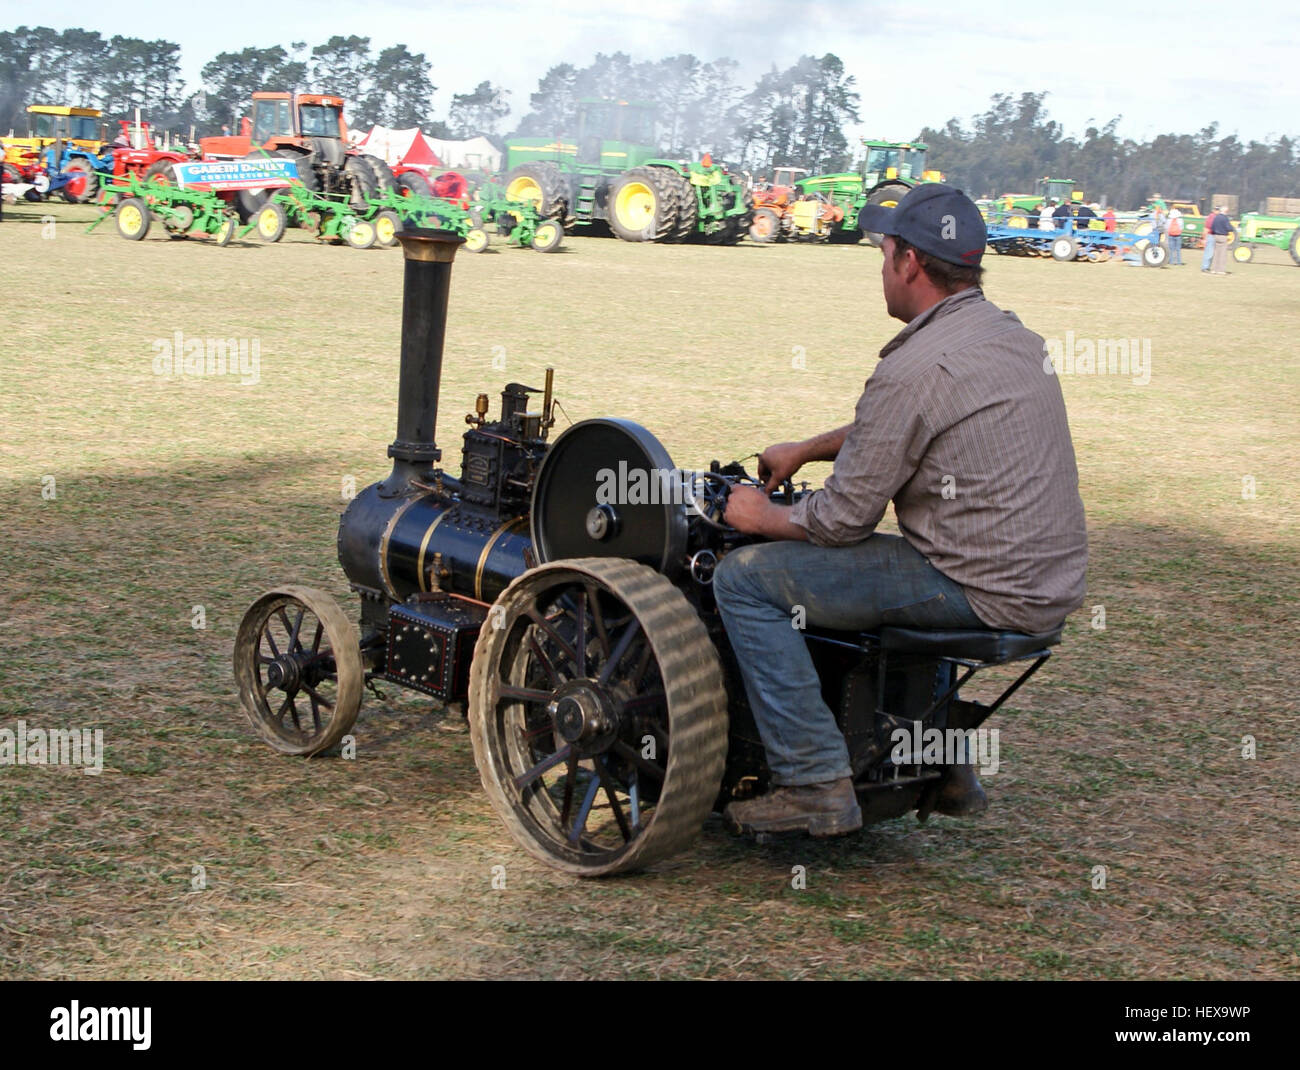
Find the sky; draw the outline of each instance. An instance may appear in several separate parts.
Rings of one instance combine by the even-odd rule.
[[[409,0],[371,0],[364,4],[334,0],[278,0],[265,8],[229,4],[218,17],[210,4],[154,0],[108,5],[47,0],[36,6],[0,0],[0,29],[39,24],[178,42],[189,89],[198,88],[200,68],[220,51],[304,41],[315,46],[334,34],[370,36],[375,49],[403,42],[433,63],[433,115],[445,118],[452,94],[469,92],[483,79],[511,90],[516,120],[528,109],[528,96],[548,68],[562,61],[585,66],[596,52],[626,51],[638,61],[689,52],[706,61],[725,56],[740,62],[740,83],[746,87],[774,65],[783,70],[804,54],[836,53],[858,81],[863,122],[848,134],[903,141],[955,117],[963,121],[987,108],[992,93],[1047,92],[1047,112],[1073,136],[1120,115],[1119,134],[1142,141],[1164,132],[1192,133],[1213,122],[1244,140],[1300,135],[1300,9],[1272,0],[1246,0],[1230,5],[1190,0],[1154,7],[1118,0],[1056,5],[988,0],[966,4],[917,0],[693,0],[523,0],[476,0],[440,6]]]

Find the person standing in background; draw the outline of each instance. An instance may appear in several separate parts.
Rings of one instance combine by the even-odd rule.
[[[1212,232],[1212,228],[1220,210],[1216,207],[1206,219],[1204,226],[1204,251],[1201,268],[1202,272],[1206,273],[1210,271],[1215,245],[1215,236]]]
[[[1216,275],[1226,275],[1226,257],[1234,229],[1225,208],[1220,205],[1211,227],[1215,242],[1212,260],[1212,273]]]
[[[1171,207],[1169,215],[1166,232],[1166,241],[1168,252],[1168,264],[1182,266],[1183,262],[1181,256],[1183,225],[1181,210]]]

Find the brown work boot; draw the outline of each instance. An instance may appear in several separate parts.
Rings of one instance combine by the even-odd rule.
[[[854,832],[862,827],[862,814],[850,778],[845,777],[838,780],[799,786],[776,786],[768,793],[755,799],[728,804],[724,812],[724,819],[733,831],[743,834],[760,834],[804,831],[814,837],[830,837]]]
[[[986,811],[988,807],[987,796],[977,776],[974,765],[968,761],[949,766],[949,775],[937,798],[934,809],[941,814],[951,816],[968,816]]]

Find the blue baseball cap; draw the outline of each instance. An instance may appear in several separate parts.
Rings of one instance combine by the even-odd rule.
[[[943,261],[962,266],[979,266],[987,241],[987,233],[984,221],[973,201],[960,190],[943,183],[923,183],[913,187],[893,208],[868,204],[861,210],[858,221],[859,230],[898,237],[912,246]]]

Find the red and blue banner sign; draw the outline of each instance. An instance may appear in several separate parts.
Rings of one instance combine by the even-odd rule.
[[[186,189],[215,191],[288,187],[298,176],[295,161],[284,159],[266,159],[262,160],[211,161],[182,163],[173,165],[178,186]]]

